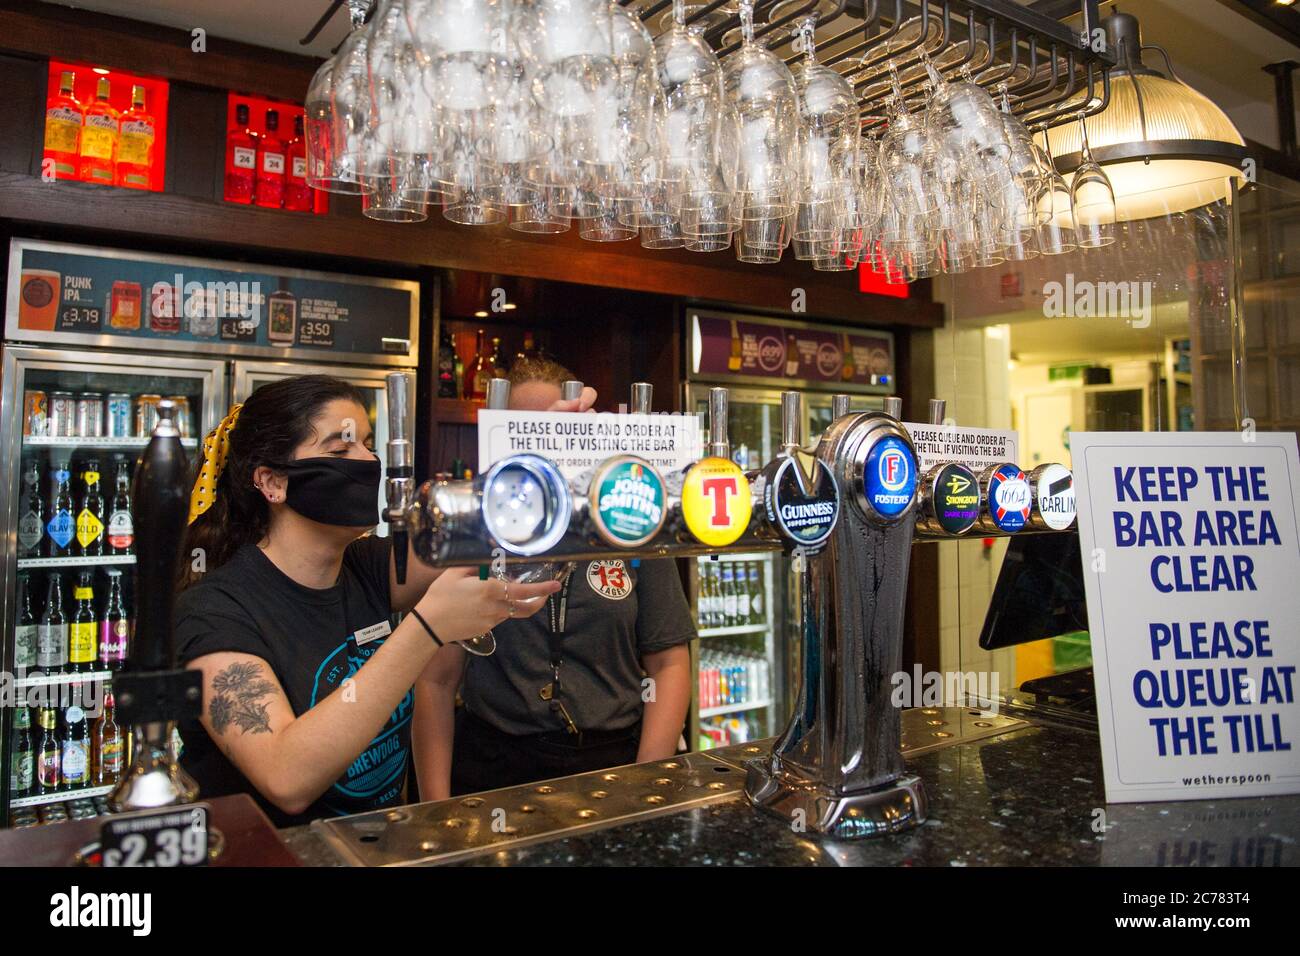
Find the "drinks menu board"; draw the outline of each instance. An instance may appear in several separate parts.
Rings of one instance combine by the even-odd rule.
[[[887,332],[841,329],[798,322],[718,313],[694,312],[690,313],[693,353],[692,368],[697,377],[774,384],[824,385],[838,390],[889,392],[893,386],[894,366],[893,337]]]
[[[6,332],[7,340],[92,345],[117,348],[329,359],[408,365],[416,361],[414,342],[418,315],[418,284],[412,281],[361,277],[188,258],[156,256],[91,247],[15,239],[11,246]]]

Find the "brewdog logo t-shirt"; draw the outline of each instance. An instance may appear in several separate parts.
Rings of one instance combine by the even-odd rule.
[[[217,651],[246,653],[262,659],[284,689],[294,713],[299,716],[334,693],[351,693],[350,682],[390,634],[389,541],[369,536],[351,544],[346,551],[338,584],[328,589],[305,588],[285,575],[254,545],[245,545],[223,566],[207,574],[177,598],[176,641],[183,664]],[[377,734],[340,777],[305,813],[294,816],[282,812],[259,794],[197,721],[183,728],[183,764],[199,783],[202,797],[242,792],[250,793],[277,826],[292,826],[325,816],[356,813],[400,804],[410,759],[410,730],[415,695],[409,691]],[[226,735],[245,733],[233,717]]]

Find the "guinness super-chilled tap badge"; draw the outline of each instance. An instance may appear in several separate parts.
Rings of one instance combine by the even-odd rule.
[[[798,547],[809,553],[815,553],[827,542],[835,526],[839,512],[839,492],[832,472],[822,461],[814,459],[812,476],[800,475],[801,465],[796,457],[781,457],[767,472],[763,495],[766,517],[771,525],[777,529],[789,548]]]
[[[597,468],[589,487],[590,513],[592,522],[599,536],[607,543],[617,547],[637,547],[651,540],[663,526],[665,518],[665,492],[663,480],[650,464],[635,456],[618,456],[603,463]]]

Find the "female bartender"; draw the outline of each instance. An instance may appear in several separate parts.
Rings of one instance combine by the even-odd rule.
[[[493,656],[469,656],[460,647],[438,656],[416,682],[414,742],[422,799],[437,799],[673,755],[682,731],[690,699],[690,663],[687,645],[696,633],[673,560],[580,561],[566,577],[561,590],[548,599],[546,612],[524,620],[509,621],[494,630],[500,639]],[[523,411],[553,408],[570,373],[550,360],[522,359],[511,369],[510,407]],[[457,713],[455,703],[458,686],[465,705]]]
[[[409,755],[414,682],[434,660],[462,656],[455,645],[511,618],[533,615],[559,583],[526,585],[479,579],[470,568],[440,573],[411,558],[404,586],[395,583],[389,539],[365,535],[377,524],[381,468],[362,396],[347,382],[314,374],[282,380],[259,388],[209,435],[192,498],[185,553],[189,562],[176,608],[176,640],[183,663],[203,673],[203,725],[184,728],[184,764],[206,796],[248,791],[279,826],[389,806],[403,801]],[[395,629],[389,623],[394,611],[411,611]]]

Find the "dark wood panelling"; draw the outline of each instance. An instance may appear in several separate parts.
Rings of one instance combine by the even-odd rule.
[[[193,198],[220,201],[224,174],[225,140],[224,121],[226,117],[227,95],[224,91],[183,83],[172,83],[169,90],[168,128],[172,131],[168,138],[165,182],[167,192]]]
[[[4,104],[5,119],[0,137],[0,170],[38,176],[45,100],[47,72],[40,62],[25,58],[0,55],[0,103]]]

